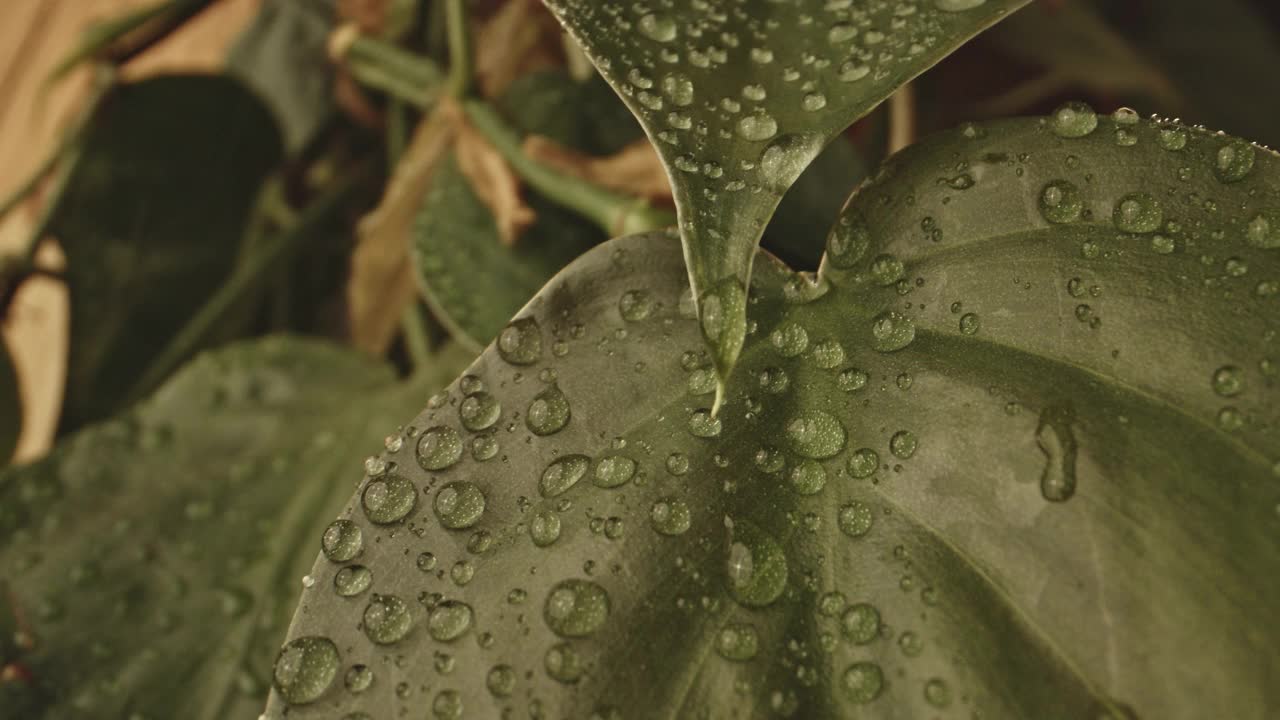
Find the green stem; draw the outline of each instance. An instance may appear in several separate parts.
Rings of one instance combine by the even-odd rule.
[[[61,79],[81,63],[92,58],[114,65],[122,65],[161,41],[218,0],[170,0],[152,5],[106,20],[91,27],[73,51],[61,60],[45,81],[51,85]]]
[[[429,59],[404,50],[392,44],[365,36],[356,36],[342,54],[341,59],[357,81],[364,85],[382,91],[395,98],[423,110],[429,109],[434,103],[445,81],[444,73],[436,63]]]
[[[610,235],[628,235],[674,225],[676,217],[668,211],[651,207],[644,200],[607,190],[582,179],[561,172],[529,158],[523,151],[518,133],[506,123],[492,106],[480,100],[467,100],[463,106],[472,124],[506,160],[523,180],[545,197],[590,219]]]
[[[407,353],[412,363],[414,375],[431,366],[433,355],[425,318],[421,304],[415,301],[406,308],[402,316],[401,325],[403,339]]]
[[[256,252],[242,263],[153,361],[128,393],[126,404],[132,404],[160,383],[206,341],[223,317],[263,282],[277,266],[301,249],[308,239],[314,237],[316,231],[330,221],[333,213],[339,210],[368,177],[368,168],[361,168],[347,174],[301,213],[297,223],[274,238],[264,241]]]
[[[472,71],[472,49],[466,9],[466,0],[445,0],[445,5],[449,52],[450,54],[449,85],[450,93],[457,98],[465,97],[470,87]]]

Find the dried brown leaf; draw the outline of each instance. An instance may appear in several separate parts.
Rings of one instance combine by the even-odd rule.
[[[454,142],[461,115],[454,103],[443,102],[420,123],[393,174],[378,206],[362,219],[357,229],[358,239],[352,258],[346,293],[348,304],[348,322],[352,345],[376,355],[385,352],[397,334],[403,312],[414,300],[416,292],[409,255],[412,225],[437,164]]]
[[[519,178],[497,149],[493,147],[483,135],[464,122],[459,127],[456,145],[456,155],[459,168],[483,203],[488,207],[494,216],[502,243],[507,246],[513,246],[519,236],[535,219],[535,212],[522,200]]]
[[[591,156],[563,146],[544,136],[530,135],[523,142],[523,152],[532,159],[559,171],[612,190],[656,202],[672,203],[672,193],[668,176],[651,142],[643,138],[628,145],[615,154],[607,156]]]
[[[540,0],[509,0],[481,25],[476,34],[475,74],[481,92],[488,98],[498,97],[517,77],[537,71],[562,66],[563,60],[560,26]]]

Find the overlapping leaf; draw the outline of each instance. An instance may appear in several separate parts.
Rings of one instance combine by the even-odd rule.
[[[341,514],[363,533],[362,551],[319,558],[277,665],[269,717],[497,717],[507,712],[549,717],[1024,717],[1263,718],[1279,704],[1280,586],[1277,343],[1280,294],[1280,157],[1233,138],[1072,107],[1049,118],[963,127],[900,153],[852,200],[831,232],[821,281],[815,286],[763,255],[751,296],[753,327],[719,419],[709,414],[716,376],[702,345],[676,237],[660,233],[617,240],[588,253],[550,283],[448,392],[432,399]],[[333,582],[359,571],[370,580],[353,592],[335,592]]]
[[[271,115],[251,93],[232,79],[216,76],[165,76],[118,87],[98,108],[83,139],[83,150],[51,217],[49,230],[62,244],[68,256],[67,282],[71,300],[71,340],[66,394],[61,422],[64,432],[110,415],[128,395],[151,389],[134,387],[159,349],[177,332],[232,271],[259,187],[280,154],[280,139]]]
[[[402,385],[383,364],[316,342],[279,338],[239,345],[199,358],[128,415],[74,434],[43,461],[0,474],[0,668],[0,719],[13,720],[116,718],[252,718],[258,715],[270,681],[271,664],[311,558],[306,551],[351,490],[344,479],[405,415],[458,370],[464,358],[445,352],[435,375]]]
[[[671,175],[691,282],[719,376],[728,376],[745,339],[745,295],[757,243],[778,201],[828,140],[963,42],[1027,0],[945,0],[897,2],[866,0],[782,2],[751,0],[726,4],[701,2],[603,3],[592,0],[547,0],[549,5],[629,106],[657,146]]]

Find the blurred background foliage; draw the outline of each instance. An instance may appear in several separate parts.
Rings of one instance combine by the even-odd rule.
[[[674,218],[665,176],[634,119],[537,0],[475,0],[468,3],[475,102],[449,100],[450,46],[443,2],[431,0],[15,0],[7,4],[0,145],[9,172],[0,197],[0,303],[5,319],[0,361],[0,455],[19,463],[37,460],[73,432],[129,412],[198,354],[234,341],[279,334],[309,336],[387,361],[425,400],[424,376],[445,382],[556,272],[588,247],[623,232],[670,224]],[[798,269],[816,269],[829,224],[852,189],[886,156],[929,132],[988,117],[1046,113],[1067,99],[1085,100],[1102,112],[1126,106],[1280,147],[1280,5],[1267,0],[1039,0],[936,66],[834,141],[791,190],[765,234],[764,246]],[[30,682],[22,658],[22,603],[0,592],[0,684]],[[29,472],[0,476],[0,496],[42,496]],[[315,377],[337,377],[350,357],[306,350]],[[21,534],[30,519],[0,514],[0,549],[12,529]],[[271,416],[312,410],[301,398],[270,407]],[[179,378],[189,392],[206,380],[198,367]],[[66,444],[92,447],[106,430],[94,429]],[[263,362],[278,383],[280,351]],[[255,353],[236,351],[236,367],[253,364]],[[158,405],[137,417],[173,412]],[[245,452],[272,453],[270,441]]]

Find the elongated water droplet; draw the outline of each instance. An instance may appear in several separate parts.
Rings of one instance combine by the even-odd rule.
[[[590,459],[583,455],[575,454],[563,456],[551,462],[544,471],[540,480],[540,491],[543,497],[554,497],[563,493],[577,483],[585,474],[590,464]]]
[[[618,487],[626,483],[635,475],[637,467],[636,461],[622,455],[606,456],[597,463],[593,477],[593,485],[604,488],[613,488]]]
[[[1074,421],[1074,414],[1068,409],[1057,406],[1049,406],[1042,411],[1036,433],[1037,444],[1045,456],[1045,465],[1040,482],[1042,495],[1047,501],[1062,502],[1071,498],[1076,488],[1076,467],[1077,443],[1071,426]]]
[[[734,531],[726,559],[726,573],[730,592],[738,603],[748,607],[764,607],[774,602],[786,587],[788,568],[785,552],[773,537],[748,522],[737,522],[734,526]]]

